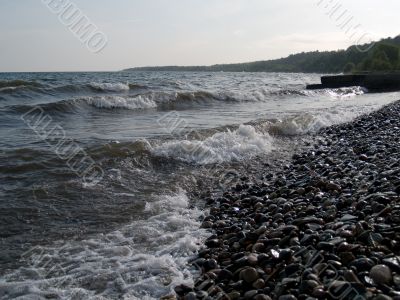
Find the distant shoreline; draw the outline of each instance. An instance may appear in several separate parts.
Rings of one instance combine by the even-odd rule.
[[[122,70],[126,72],[149,71],[168,71],[191,72],[266,72],[271,73],[275,72],[288,73],[316,73],[333,74],[366,71],[391,71],[400,69],[400,35],[394,38],[389,38],[363,45],[363,48],[370,49],[365,52],[360,51],[360,45],[354,45],[345,50],[331,51],[323,51],[303,52],[279,59],[258,61],[244,63],[222,64],[218,64],[207,66],[154,66],[130,68]]]

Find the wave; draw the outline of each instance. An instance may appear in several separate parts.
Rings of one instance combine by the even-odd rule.
[[[351,121],[361,115],[370,112],[372,108],[368,109],[366,108],[361,110],[360,109],[354,110],[350,109],[344,110],[336,110],[316,112],[314,114],[308,113],[303,113],[281,119],[261,121],[261,127],[272,135],[285,136],[291,136],[302,135],[312,133],[316,133],[322,128]]]
[[[174,286],[181,284],[193,284],[193,275],[187,268],[188,261],[201,246],[203,240],[210,234],[200,228],[199,219],[205,214],[200,209],[190,209],[189,200],[184,190],[176,194],[159,196],[151,202],[146,203],[146,212],[152,215],[149,219],[136,221],[108,234],[100,235],[80,241],[58,242],[54,246],[44,247],[34,247],[22,256],[27,265],[18,269],[0,279],[0,299],[13,299],[17,297],[33,299],[52,298],[72,298],[83,299],[116,298],[122,295],[126,298],[133,299],[158,299],[163,296],[173,293]]]
[[[168,99],[170,103],[197,102],[217,101],[218,102],[264,102],[278,99],[281,97],[293,96],[304,97],[312,97],[327,96],[333,98],[342,98],[351,97],[364,94],[367,90],[360,87],[351,87],[347,88],[315,90],[293,89],[271,89],[271,90],[262,88],[256,90],[245,92],[238,91],[234,92],[229,91],[225,92],[211,92],[207,91],[185,92],[176,92],[173,97],[166,95],[156,95],[160,98],[164,98]]]
[[[54,102],[38,104],[34,106],[39,106],[49,112],[75,112],[80,109],[91,107],[99,109],[115,109],[138,110],[158,108],[168,110],[183,106],[191,105],[195,103],[201,104],[205,104],[211,101],[229,101],[228,97],[222,98],[208,92],[184,92],[166,93],[162,92],[156,93],[148,93],[136,95],[103,95],[78,97]],[[28,110],[33,107],[29,105],[15,105],[8,107],[19,112]],[[75,91],[76,87],[74,86],[63,86],[62,88],[64,92],[68,91],[70,92]]]
[[[208,164],[238,161],[256,156],[257,155],[270,152],[273,148],[272,139],[268,134],[261,134],[256,132],[255,128],[249,125],[240,125],[238,129],[233,131],[229,130],[217,133],[203,140],[179,140],[166,142],[158,146],[154,147],[151,151],[154,155],[202,165]]]
[[[141,96],[146,98],[151,101],[164,106],[194,103],[225,102],[264,102],[274,100],[278,100],[282,97],[305,97],[326,96],[334,98],[350,97],[362,94],[367,91],[359,87],[355,87],[336,89],[326,89],[314,91],[302,89],[301,87],[284,88],[257,86],[249,90],[204,90],[184,91],[176,89],[173,91],[163,90],[163,87],[159,87],[160,90],[150,90],[149,86],[136,83],[110,82],[94,82],[71,84],[58,85],[41,83],[34,81],[12,80],[10,81],[0,81],[0,94],[11,94],[30,97],[37,96],[37,94],[43,94],[47,96],[56,96],[61,97],[66,94],[70,96],[86,96],[100,94],[117,94],[120,96],[126,96],[132,91],[142,91]],[[129,103],[124,107],[131,109]]]
[[[100,159],[105,157],[110,158],[122,158],[131,157],[138,158],[142,156],[150,156],[150,152],[151,146],[149,141],[145,139],[140,139],[142,140],[122,142],[117,141],[106,143],[108,144],[103,144],[86,149],[85,149],[90,156],[94,158],[98,158]]]
[[[194,92],[179,92],[175,93],[174,101],[176,102],[185,101],[208,101],[213,100],[220,101],[224,101],[228,102],[232,101],[236,101],[239,99],[236,99],[230,95],[229,94],[219,93],[215,93],[204,91],[198,91]]]
[[[315,132],[329,124],[328,120],[323,118],[322,116],[317,116],[310,114],[302,114],[296,116],[288,117],[282,120],[278,120],[271,122],[267,123],[268,130],[272,135],[289,136],[302,135]]]
[[[91,83],[75,85],[64,85],[53,87],[47,88],[42,91],[47,93],[56,92],[75,93],[82,92],[94,92],[101,93],[114,92],[118,92],[122,93],[137,89],[146,89],[148,86],[131,83],[109,83],[91,82]]]
[[[130,89],[130,90],[139,89],[146,89],[150,88],[148,86],[135,83],[129,83],[128,85]]]
[[[35,81],[16,80],[2,80],[4,81],[0,81],[0,89],[3,88],[15,88],[23,86],[26,87],[31,86],[38,87],[43,86]]]
[[[4,81],[0,81],[0,94],[13,94],[17,93],[21,91],[32,91],[39,90],[43,86],[39,83],[34,81],[16,80],[8,80]]]
[[[272,95],[281,96],[307,96],[305,97],[314,96],[318,96],[325,95],[330,96],[334,98],[350,97],[364,94],[364,93],[368,92],[366,89],[358,86],[350,87],[328,89],[315,90],[293,89],[280,89],[268,92]]]
[[[134,110],[143,109],[156,108],[157,104],[151,99],[142,95],[138,95],[138,96],[126,98],[126,97],[115,96],[107,97],[90,97],[85,100],[87,103],[97,108],[104,108],[111,109],[115,108],[124,109]]]
[[[58,85],[40,84],[34,81],[27,81],[16,80],[12,81],[0,81],[0,102],[11,100],[10,104],[18,103],[22,98],[24,107],[17,108],[12,107],[18,111],[25,110],[31,105],[26,99],[40,99],[40,94],[44,94],[47,101],[56,97],[57,102],[43,104],[43,108],[52,111],[64,113],[77,112],[83,109],[109,109],[132,110],[144,110],[149,109],[170,110],[193,109],[197,107],[211,104],[246,103],[279,101],[283,98],[306,97],[311,98],[315,97],[346,98],[362,94],[366,91],[359,87],[314,91],[304,90],[297,86],[291,86],[286,88],[276,87],[255,86],[248,90],[233,89],[229,90],[200,90],[190,91],[174,90],[170,91],[160,90],[150,90],[149,87],[131,82],[124,83],[96,82]]]
[[[116,142],[112,142],[95,147],[92,147],[86,150],[89,155],[94,158],[125,158],[129,157],[134,159],[140,165],[143,163],[158,164],[160,159],[174,160],[186,163],[192,163],[201,165],[240,161],[251,158],[258,155],[268,153],[274,150],[274,140],[268,131],[259,124],[266,124],[264,120],[262,123],[250,125],[244,124],[237,126],[225,126],[214,129],[203,130],[187,135],[182,135],[181,139],[167,140],[164,136],[160,139],[142,139],[134,141]]]
[[[268,94],[278,96],[308,96],[315,95],[315,91],[304,90],[300,89],[297,90],[293,89],[280,89],[276,90],[273,90],[268,92]]]
[[[352,97],[364,94],[368,92],[369,91],[365,88],[358,86],[354,86],[356,87],[349,87],[333,89],[329,89],[323,90],[324,92],[333,97],[339,97],[341,98]]]
[[[346,88],[314,90],[296,89],[269,89],[261,88],[257,90],[245,91],[238,91],[210,92],[206,91],[188,92],[182,92],[176,93],[175,98],[176,101],[202,101],[207,100],[227,102],[263,102],[278,99],[289,96],[300,97],[312,97],[327,96],[333,98],[339,98],[350,97],[364,94],[368,91],[361,87],[350,87]]]
[[[131,88],[130,87],[128,84],[120,83],[99,83],[93,82],[87,85],[89,87],[97,91],[107,91],[120,92],[127,91]]]
[[[54,102],[37,104],[33,106],[31,105],[19,105],[9,106],[8,109],[19,113],[23,113],[28,111],[34,107],[40,107],[48,113],[56,112],[65,113],[72,113],[79,112],[79,110],[92,108],[101,109],[116,109],[139,110],[156,108],[157,104],[150,98],[141,95],[137,96],[124,96],[126,97],[109,95],[110,96],[99,96],[76,98]]]
[[[178,140],[168,140],[163,137],[160,139],[142,139],[134,141],[118,142],[112,142],[85,149],[88,154],[95,159],[110,158],[132,158],[135,166],[150,166],[155,167],[161,164],[165,164],[165,159],[171,162],[179,161],[185,163],[190,163],[202,165],[241,161],[259,155],[271,152],[274,148],[274,139],[266,132],[256,131],[256,126],[246,125],[242,125],[233,129],[234,126],[227,126],[211,130],[203,130],[196,133],[192,140],[185,136]]]
[[[66,93],[88,93],[92,92],[99,93],[120,93],[129,92],[130,90],[134,90],[147,89],[147,86],[133,83],[106,83],[94,82],[83,84],[68,84],[55,86],[53,85],[44,85],[33,81],[14,80],[12,81],[0,81],[0,93],[4,93],[17,92],[20,90],[29,90],[38,93],[54,95]]]

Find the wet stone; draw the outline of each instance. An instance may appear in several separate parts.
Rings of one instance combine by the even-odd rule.
[[[391,270],[397,273],[400,273],[400,257],[396,256],[396,257],[387,258],[383,259],[383,263],[391,268]]]
[[[181,295],[183,295],[187,293],[192,291],[193,289],[193,288],[186,285],[178,285],[180,286],[176,286],[175,289],[176,294]]]
[[[397,255],[400,251],[400,153],[398,149],[400,138],[398,134],[400,121],[400,101],[367,116],[361,116],[353,122],[331,126],[309,137],[305,137],[304,148],[293,156],[293,160],[273,160],[276,168],[258,159],[238,177],[239,181],[220,195],[210,189],[204,196],[211,214],[204,218],[202,227],[208,229],[213,235],[204,242],[208,248],[198,251],[201,258],[198,269],[202,271],[196,283],[196,298],[215,299],[219,295],[217,290],[226,292],[229,299],[273,300],[358,299],[391,299],[400,300],[400,263]],[[181,300],[193,296],[194,291],[190,288],[176,287],[177,297]],[[252,167],[260,162],[260,170]],[[199,291],[205,291],[204,298]]]
[[[392,273],[390,269],[390,268],[385,265],[377,265],[371,268],[369,275],[370,277],[376,284],[390,284],[392,281]]]
[[[251,291],[247,291],[244,295],[244,298],[247,299],[251,299],[258,293],[257,290],[249,290]]]
[[[206,244],[207,247],[211,248],[215,248],[220,247],[221,244],[219,240],[217,239],[213,239],[211,240],[207,240],[205,244]]]
[[[389,296],[381,294],[373,298],[373,300],[393,300],[393,298]]]
[[[262,252],[266,249],[265,248],[264,244],[260,243],[256,243],[255,245],[254,243],[253,250],[253,251],[258,252]]]
[[[358,217],[353,215],[347,214],[343,216],[340,220],[342,222],[346,222],[355,221],[359,218]]]
[[[371,269],[375,264],[371,259],[367,258],[360,258],[355,260],[350,264],[355,267],[357,267],[356,268],[358,272],[367,271],[371,270]]]
[[[208,293],[205,291],[197,291],[196,293],[197,299],[206,299],[208,297]]]
[[[212,228],[213,226],[213,222],[209,221],[204,221],[206,222],[203,222],[201,227],[204,228]]]
[[[247,257],[248,263],[252,266],[257,265],[258,261],[258,256],[256,254],[252,254]]]
[[[293,251],[289,249],[284,249],[282,250],[281,250],[279,254],[279,258],[280,260],[284,260],[287,261],[291,259],[293,254]]]
[[[327,294],[327,293],[323,287],[317,287],[313,290],[312,295],[313,296],[319,299],[323,299],[326,298]]]
[[[231,292],[227,295],[230,300],[235,300],[239,299],[241,295],[240,292],[236,291],[232,291],[234,292]]]
[[[246,268],[240,272],[240,278],[247,282],[247,283],[251,283],[258,279],[259,277],[257,270],[253,268]]]
[[[296,263],[292,263],[285,267],[285,273],[289,276],[296,272],[300,270],[301,266],[300,264]]]
[[[324,223],[323,219],[314,217],[306,217],[304,218],[300,218],[293,221],[293,224],[297,226],[301,226],[307,224],[314,223],[319,225],[323,225]]]
[[[252,285],[255,289],[263,289],[265,287],[265,283],[263,279],[259,278],[261,279],[257,279]]]
[[[207,260],[204,264],[204,267],[209,270],[216,269],[218,266],[218,264],[216,260],[214,259],[209,259],[211,260]]]
[[[314,290],[315,288],[320,286],[319,282],[318,282],[315,280],[307,280],[305,284],[308,289],[310,290]]]
[[[293,295],[283,295],[278,298],[280,300],[297,300],[297,298]]]
[[[232,272],[226,269],[222,269],[218,274],[218,279],[221,280],[230,280],[233,276]]]
[[[184,300],[196,300],[197,298],[197,297],[196,293],[192,292],[191,292],[187,294],[186,294],[184,298]]]
[[[318,242],[317,248],[323,250],[328,251],[332,251],[334,249],[335,245],[329,242],[320,242],[319,244]]]
[[[254,300],[272,300],[270,297],[270,296],[263,294],[258,294],[260,295],[256,295],[254,298]]]

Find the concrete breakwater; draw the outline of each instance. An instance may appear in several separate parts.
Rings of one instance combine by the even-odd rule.
[[[367,89],[371,92],[376,92],[395,91],[400,90],[400,73],[378,73],[374,74],[354,74],[348,75],[326,76],[321,77],[321,84],[315,84],[307,85],[307,89],[311,89],[338,88],[355,86],[359,86],[363,87]]]

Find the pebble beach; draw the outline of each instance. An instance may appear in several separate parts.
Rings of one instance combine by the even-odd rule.
[[[321,79],[319,74],[288,73],[168,72],[50,73],[2,73],[0,77],[0,170],[0,299],[159,299],[168,295],[173,299],[308,299],[353,299],[355,294],[368,299],[382,294],[395,299],[397,287],[397,187],[400,183],[397,148],[398,93],[369,93],[360,87],[316,90],[305,90],[306,84]],[[90,166],[97,166],[103,171],[91,184],[83,176]],[[64,154],[77,151],[76,164]],[[57,128],[66,135],[56,136]],[[385,274],[384,281],[377,278]]]
[[[284,300],[307,299],[372,299],[381,300],[400,299],[400,157],[399,146],[400,102],[398,101],[375,112],[358,117],[352,122],[324,128],[313,137],[313,143],[302,152],[297,153],[278,171],[265,170],[260,180],[255,181],[243,176],[241,181],[227,190],[219,197],[209,197],[205,199],[210,213],[202,221],[202,227],[212,232],[191,264],[200,272],[193,286],[181,285],[175,287],[176,296],[163,298],[194,299],[245,299],[264,300],[275,299]]]

